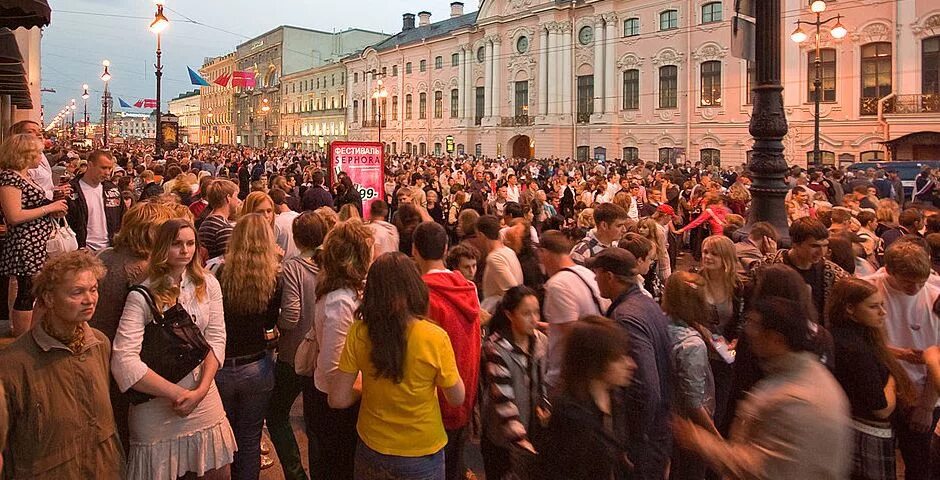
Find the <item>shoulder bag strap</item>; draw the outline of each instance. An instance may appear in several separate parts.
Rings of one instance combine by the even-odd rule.
[[[152,314],[154,323],[162,324],[163,318],[162,314],[156,305],[155,298],[150,289],[142,285],[132,285],[129,291],[136,291],[144,297]]]
[[[589,283],[576,271],[571,267],[567,267],[561,270],[566,271],[571,273],[577,277],[585,286],[589,291],[592,299],[600,315],[605,315],[604,309],[601,306],[601,302],[599,301]]]

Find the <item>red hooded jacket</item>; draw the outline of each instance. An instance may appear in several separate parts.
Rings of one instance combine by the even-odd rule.
[[[465,386],[466,394],[464,404],[455,408],[447,404],[443,396],[439,394],[444,429],[453,430],[468,425],[477,396],[480,362],[481,342],[480,319],[480,308],[475,285],[467,280],[458,272],[433,271],[422,277],[429,289],[429,315],[433,321],[446,331],[451,341],[455,355],[457,368]]]

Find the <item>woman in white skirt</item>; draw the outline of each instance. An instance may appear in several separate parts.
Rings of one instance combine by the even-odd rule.
[[[159,310],[164,311],[178,303],[193,317],[212,349],[205,360],[182,380],[175,384],[160,376],[141,361],[140,354],[146,325],[153,319],[146,299],[138,291],[131,292],[128,296],[113,345],[112,372],[121,391],[134,390],[157,397],[131,408],[129,414],[130,440],[127,477],[132,480],[174,480],[181,478],[227,479],[236,447],[235,439],[214,381],[215,375],[224,358],[226,340],[221,291],[218,281],[204,270],[197,254],[199,245],[195,229],[187,219],[172,219],[163,224],[157,233],[146,280],[141,283],[152,291]]]

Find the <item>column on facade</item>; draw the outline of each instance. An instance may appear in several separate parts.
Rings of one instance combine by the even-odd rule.
[[[484,108],[484,117],[490,117],[492,114],[492,102],[493,80],[493,65],[492,61],[493,51],[493,44],[487,39],[485,42],[485,59],[484,63],[485,75]]]
[[[560,105],[560,76],[559,59],[561,55],[559,51],[559,33],[555,24],[548,24],[548,51],[545,56],[547,64],[547,98],[545,101],[547,104],[547,111],[549,115],[554,115],[558,114]]]
[[[458,55],[458,76],[457,80],[458,100],[458,118],[465,118],[466,116],[465,101],[467,93],[466,82],[467,70],[465,60],[466,52],[463,46],[461,46]]]
[[[463,48],[463,62],[465,66],[465,74],[464,84],[466,92],[464,96],[463,109],[464,118],[471,120],[474,118],[475,100],[476,93],[474,76],[473,75],[473,64],[474,54],[472,49],[472,45],[467,44]]]
[[[371,122],[372,120],[371,99],[372,101],[372,75],[369,73],[364,73],[365,78],[366,82],[366,91],[363,97],[363,103],[362,108],[363,116],[363,120]]]
[[[616,51],[616,42],[618,27],[618,20],[615,14],[605,14],[606,28],[606,41],[604,66],[605,88],[602,93],[605,99],[605,113],[614,113],[618,111],[616,80],[615,73]]]
[[[493,38],[492,70],[493,74],[493,93],[491,97],[492,101],[492,116],[497,117],[501,117],[501,107],[502,103],[501,99],[503,88],[501,78],[500,53],[500,41],[498,37]]]
[[[569,22],[563,30],[561,34],[562,60],[563,58],[561,71],[563,92],[562,93],[563,107],[561,113],[568,114],[572,114],[572,65],[571,48],[573,44],[572,39],[572,35],[574,35],[574,30]]]
[[[605,102],[604,101],[605,83],[604,66],[606,62],[605,55],[605,34],[603,18],[599,16],[595,18],[594,29],[594,87],[593,110],[595,114],[600,114],[604,113]]]
[[[897,50],[895,54],[895,65],[894,69],[896,77],[893,81],[894,86],[893,91],[900,95],[907,94],[913,94],[921,91],[921,86],[917,79],[917,69],[906,68],[907,66],[918,65],[920,49],[917,44],[918,40],[911,30],[916,24],[917,19],[916,2],[901,1],[897,3],[897,19],[894,45]]]
[[[548,33],[544,26],[540,26],[539,40],[538,49],[539,47],[538,92],[538,115],[546,115],[548,112],[548,58]]]

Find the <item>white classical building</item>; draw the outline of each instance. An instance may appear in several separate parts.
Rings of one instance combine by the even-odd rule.
[[[745,163],[750,146],[750,65],[730,55],[732,0],[641,1],[482,0],[479,12],[464,14],[462,2],[451,3],[451,17],[432,24],[430,13],[404,14],[402,32],[346,58],[349,140],[377,140],[380,110],[383,140],[390,152],[444,154],[450,135],[458,152],[512,156],[687,160],[734,165]],[[838,14],[849,35],[839,41],[829,34],[830,22],[821,32],[822,77],[821,144],[824,164],[885,158],[891,149],[895,159],[940,159],[940,108],[940,5],[934,0],[831,1],[823,18]],[[788,39],[797,19],[812,20],[806,0],[783,0],[784,100],[790,128],[784,142],[789,163],[805,164],[813,148],[813,62],[816,47],[810,41],[800,45]]]

